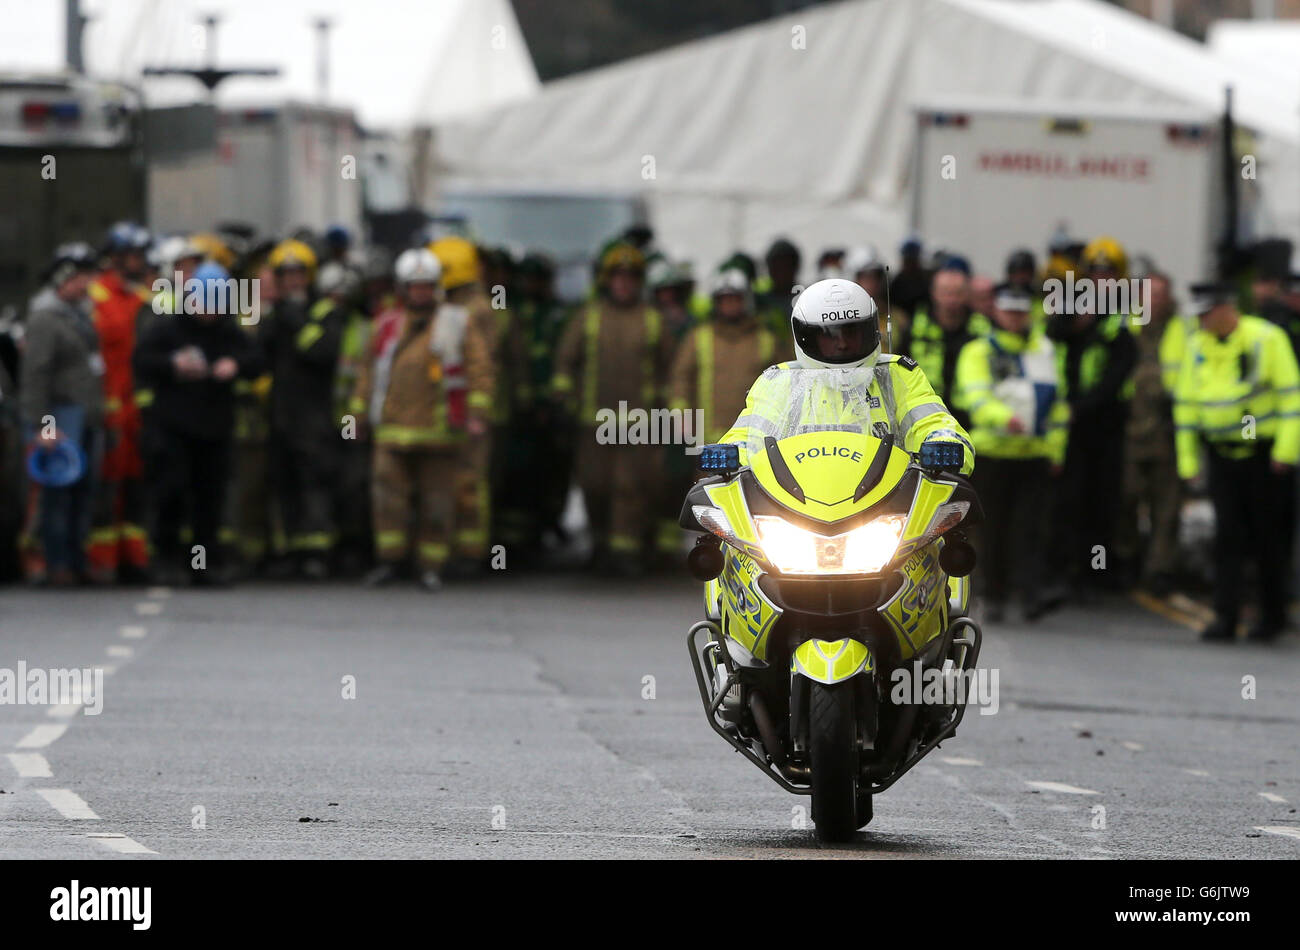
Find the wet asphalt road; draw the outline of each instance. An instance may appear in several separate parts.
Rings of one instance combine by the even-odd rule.
[[[1273,645],[1199,645],[1190,630],[1125,601],[1061,613],[1032,629],[1011,623],[988,628],[980,665],[998,672],[1000,709],[993,716],[971,709],[959,733],[875,802],[875,821],[850,846],[818,847],[801,817],[808,800],[786,794],[722,742],[705,724],[683,642],[699,601],[690,581],[594,584],[577,575],[515,576],[501,573],[430,596],[405,587],[372,592],[344,582],[315,587],[255,585],[229,590],[0,591],[0,669],[108,666],[100,716],[30,705],[0,705],[0,857],[375,858],[678,858],[723,857],[1300,858],[1300,641],[1294,634]],[[1255,698],[1243,698],[1243,677],[1254,677]]]

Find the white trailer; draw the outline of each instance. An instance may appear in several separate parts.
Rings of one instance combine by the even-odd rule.
[[[1054,106],[969,100],[918,105],[916,113],[919,128],[910,224],[929,247],[949,247],[968,255],[976,271],[1000,278],[1008,252],[1026,246],[1041,257],[1051,236],[1061,227],[1078,240],[1109,234],[1121,242],[1130,255],[1147,254],[1182,286],[1214,273],[1215,250],[1224,233],[1222,118],[1205,112],[1172,107],[1123,108],[1074,102]]]
[[[215,131],[208,146],[191,149],[151,149],[149,222],[162,232],[210,228],[216,221],[246,223],[266,234],[282,234],[303,225],[317,230],[340,223],[359,235],[363,222],[362,141],[351,111],[290,103],[273,107],[223,108],[215,113]],[[166,126],[160,127],[158,136],[166,136]]]

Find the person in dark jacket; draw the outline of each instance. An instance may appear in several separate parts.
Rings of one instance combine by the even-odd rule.
[[[80,476],[69,484],[43,486],[39,504],[39,532],[45,571],[30,578],[57,586],[71,586],[86,578],[86,543],[91,524],[96,475],[103,448],[104,370],[98,337],[87,306],[87,292],[94,277],[97,255],[87,244],[75,243],[61,246],[55,252],[47,286],[31,301],[20,368],[19,409],[26,436],[35,449],[49,451],[65,440],[78,445],[84,465]]]
[[[340,467],[342,439],[339,419],[335,412],[335,381],[347,310],[328,297],[317,298],[312,290],[315,261],[297,241],[285,241],[271,256],[277,287],[277,300],[270,314],[259,326],[259,337],[273,380],[270,396],[270,467],[287,546],[298,570],[306,578],[321,579],[329,574],[328,558],[335,542],[334,489]]]
[[[187,523],[193,535],[187,574],[196,585],[224,583],[218,534],[228,477],[234,419],[234,386],[236,379],[254,379],[263,372],[263,361],[252,339],[235,324],[235,305],[229,294],[234,285],[226,271],[215,263],[205,263],[194,274],[200,288],[185,295],[184,311],[156,320],[136,346],[133,363],[136,379],[154,392],[150,436],[157,441],[147,454],[152,466],[149,474],[156,500],[156,519],[151,529],[161,580],[185,579],[179,529]]]

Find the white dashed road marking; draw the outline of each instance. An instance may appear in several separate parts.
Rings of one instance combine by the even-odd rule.
[[[125,625],[120,628],[120,634],[123,638],[130,639],[143,639],[147,634],[147,630],[145,626],[131,625]]]
[[[85,836],[95,840],[106,847],[118,853],[129,854],[157,854],[153,851],[124,835],[113,833],[96,833]]]
[[[147,590],[146,595],[152,599],[165,599],[171,597],[171,589],[167,587],[152,587]]]
[[[108,655],[112,657],[125,658],[133,656],[134,652],[133,648],[128,646],[117,644],[113,644],[108,646],[106,651]]]
[[[35,727],[18,742],[17,748],[25,748],[29,749],[44,748],[62,736],[68,728],[67,724],[48,724]]]
[[[99,817],[79,795],[67,789],[36,789],[37,794],[43,798],[66,819],[81,820],[99,820]]]
[[[1095,795],[1100,794],[1100,792],[1062,783],[1047,781],[1026,781],[1026,784],[1036,789],[1064,794]]]
[[[1255,830],[1276,835],[1294,838],[1300,840],[1300,828],[1288,826],[1256,826]]]
[[[16,770],[19,777],[34,778],[51,778],[52,774],[49,764],[43,756],[37,753],[10,753],[6,756]]]
[[[1129,741],[1122,742],[1123,747],[1131,751],[1137,752],[1138,751],[1142,751],[1145,747],[1140,743]]]
[[[983,763],[976,759],[972,758],[953,756],[944,756],[939,758],[946,764],[957,766],[981,766]]]
[[[163,604],[153,601],[146,601],[135,604],[135,609],[136,613],[142,616],[156,616],[162,614]]]
[[[1286,804],[1287,800],[1281,796],[1268,792],[1260,792],[1259,795],[1266,800],[1273,803],[1282,804]]]
[[[47,712],[47,716],[58,718],[66,718],[74,716],[83,706],[80,702],[72,702],[54,705]]]

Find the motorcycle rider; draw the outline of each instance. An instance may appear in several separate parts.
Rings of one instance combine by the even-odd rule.
[[[804,429],[869,430],[880,439],[891,434],[897,446],[914,453],[927,441],[959,442],[965,447],[960,473],[968,476],[974,469],[975,454],[969,437],[934,390],[922,369],[910,357],[882,354],[878,309],[868,293],[848,279],[832,278],[812,284],[797,297],[790,320],[797,360],[768,368],[750,388],[744,410],[721,441],[739,445],[742,465],[768,435],[780,438]]]

